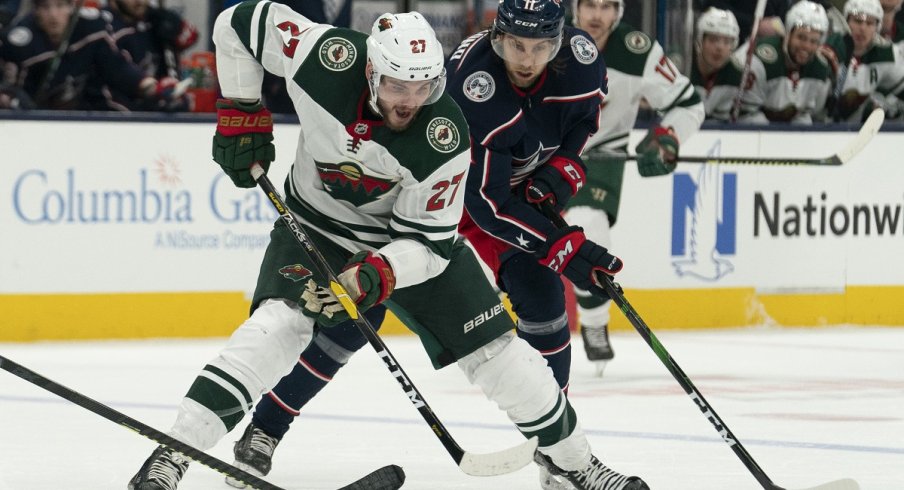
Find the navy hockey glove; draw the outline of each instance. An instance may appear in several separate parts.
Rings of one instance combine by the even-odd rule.
[[[665,175],[674,171],[678,160],[679,142],[677,136],[671,127],[666,128],[657,126],[650,130],[636,148],[638,171],[642,177],[647,177]]]
[[[518,187],[516,192],[522,195],[527,202],[537,205],[548,201],[557,212],[561,212],[567,203],[584,185],[586,178],[586,174],[583,162],[577,157],[569,157],[562,155],[554,155],[550,160],[540,167],[533,173]]]
[[[602,287],[596,274],[602,273],[612,276],[620,271],[623,266],[621,259],[609,253],[607,249],[586,239],[582,228],[577,226],[568,226],[557,230],[548,236],[545,244],[536,252],[540,263],[563,275],[579,288],[587,291],[593,286]]]
[[[273,132],[272,115],[260,102],[246,103],[228,99],[219,99],[216,104],[217,110],[217,129],[213,139],[213,160],[220,165],[236,186],[246,188],[254,187],[256,183],[250,172],[250,168],[253,163],[259,163],[266,173],[275,156],[275,148],[273,144]]]

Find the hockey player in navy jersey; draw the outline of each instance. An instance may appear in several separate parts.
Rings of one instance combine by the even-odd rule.
[[[498,286],[508,294],[518,318],[518,334],[545,355],[561,387],[567,391],[571,354],[570,335],[560,274],[587,285],[596,269],[613,274],[621,268],[621,261],[593,243],[585,242],[581,229],[558,230],[536,205],[548,200],[559,212],[584,184],[586,168],[579,155],[598,124],[599,107],[605,95],[605,66],[591,40],[582,32],[562,25],[562,6],[556,1],[508,1],[501,3],[493,28],[466,39],[450,58],[448,91],[462,108],[471,129],[473,165],[466,188],[465,214],[460,229],[496,276]],[[561,261],[556,257],[570,247]],[[531,195],[531,188],[539,190],[539,196]]]
[[[271,116],[260,102],[263,69],[286,78],[300,121],[299,149],[286,182],[287,204],[331,266],[342,271],[337,277],[361,309],[383,304],[402,314],[419,335],[435,368],[456,364],[472,382],[503,410],[526,437],[538,437],[537,459],[581,490],[645,490],[642,480],[613,472],[595,458],[575,413],[540,354],[512,332],[515,327],[469,249],[455,237],[463,206],[462,189],[470,167],[467,123],[455,102],[442,91],[446,78],[442,49],[431,26],[417,13],[380,15],[370,35],[314,23],[277,2],[244,2],[219,14],[214,30],[219,80],[224,98],[218,102],[219,124],[214,139],[214,159],[240,188],[255,186],[249,168],[257,160],[266,168],[274,158]],[[256,398],[276,384],[297,362],[299,353],[312,342],[316,325],[328,330],[349,317],[310,258],[303,255],[283,222],[277,221],[262,264],[250,317],[238,327],[224,348],[198,375],[182,402],[171,435],[202,450],[210,448],[242,419]],[[148,458],[128,485],[133,490],[174,490],[190,461],[162,445]],[[259,450],[273,438],[253,425],[245,433],[249,448]],[[565,237],[577,243],[579,232],[573,231]],[[232,120],[249,121],[239,128],[229,124]],[[484,320],[474,329],[474,318]]]
[[[623,267],[620,259],[586,238],[580,226],[558,229],[542,211],[541,206],[560,212],[585,183],[585,165],[579,156],[591,135],[598,129],[600,106],[607,93],[606,68],[593,41],[581,30],[564,26],[564,7],[559,0],[502,0],[492,29],[467,38],[449,58],[447,90],[462,109],[470,127],[472,165],[466,186],[465,212],[459,229],[494,273],[499,288],[508,294],[518,318],[517,333],[545,356],[563,390],[567,392],[571,358],[571,347],[561,274],[583,290],[599,284],[597,274],[615,274]],[[603,478],[582,478],[575,475],[573,469],[541,464],[541,484],[545,489],[572,488],[648,488],[640,479],[609,483]]]
[[[36,0],[34,12],[6,29],[0,36],[0,65],[4,84],[15,88],[40,109],[117,110],[127,109],[112,102],[107,86],[113,87],[136,100],[145,99],[170,99],[178,96],[175,90],[175,81],[171,81],[145,76],[119,53],[98,10],[85,8],[76,13],[73,0]],[[64,42],[69,48],[58,58],[55,53]],[[66,31],[71,18],[76,21],[71,33]],[[23,101],[13,101],[22,106]]]

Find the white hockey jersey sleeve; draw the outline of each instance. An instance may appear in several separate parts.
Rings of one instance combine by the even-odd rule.
[[[213,38],[216,48],[216,57],[218,77],[222,93],[226,98],[260,100],[264,70],[282,77],[291,78],[313,49],[315,43],[330,26],[313,22],[284,5],[268,1],[255,2],[243,2],[220,13],[214,25]]]
[[[674,64],[665,54],[659,42],[654,42],[646,61],[642,85],[640,93],[644,96],[653,108],[666,112],[660,124],[665,127],[671,126],[675,131],[680,142],[686,141],[698,131],[705,117],[705,109],[703,103],[697,95],[694,87],[689,78],[680,72]],[[696,99],[696,103],[690,103],[692,99]]]

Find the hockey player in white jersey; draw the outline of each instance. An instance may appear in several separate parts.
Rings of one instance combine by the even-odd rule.
[[[468,127],[459,108],[444,91],[443,52],[433,30],[419,13],[380,15],[369,36],[350,30],[315,24],[279,3],[244,2],[219,14],[214,29],[219,80],[224,98],[219,101],[213,157],[239,188],[255,186],[249,167],[256,161],[266,169],[275,157],[271,116],[259,101],[264,70],[285,78],[301,123],[297,152],[285,184],[287,204],[333,269],[343,269],[338,278],[362,311],[385,303],[412,322],[436,369],[456,362],[470,380],[501,408],[527,437],[538,436],[541,456],[572,472],[583,490],[646,490],[642,481],[614,473],[594,459],[574,411],[541,355],[513,333],[515,327],[508,314],[487,315],[483,312],[505,311],[470,250],[455,238],[463,207],[462,188],[470,163]],[[282,221],[277,221],[261,266],[250,317],[238,327],[220,353],[203,368],[183,399],[170,435],[201,450],[210,449],[245,416],[256,399],[289,372],[311,340],[316,324],[325,329],[349,318],[312,261],[303,253]],[[131,490],[174,490],[187,469],[188,459],[162,445],[155,450],[128,484]],[[477,328],[466,328],[478,315],[483,320]]]
[[[607,65],[609,94],[601,109],[599,128],[587,144],[582,156],[587,165],[587,178],[583,189],[568,204],[567,215],[568,223],[585,227],[587,238],[608,248],[610,244],[610,228],[617,220],[629,134],[634,124],[642,97],[654,108],[664,114],[661,120],[635,148],[637,155],[637,168],[641,176],[648,177],[668,174],[675,169],[681,140],[685,141],[697,132],[705,117],[704,106],[689,79],[681,74],[656,41],[620,21],[625,8],[623,0],[574,0],[574,24],[591,35]],[[586,354],[591,361],[599,361],[599,373],[606,362],[615,356],[608,337],[609,302],[592,296],[586,291],[576,289],[581,330]]]
[[[751,75],[744,87],[740,84],[744,69],[745,58],[741,55],[746,51],[737,51],[739,36],[739,28],[736,18],[731,11],[711,7],[699,16],[696,25],[693,62],[691,68],[690,78],[703,102],[707,120],[726,122],[732,122],[732,112],[739,90],[741,91],[741,104],[738,118],[738,122],[757,123],[768,122],[760,111],[761,100],[756,96],[763,90],[751,90],[754,84],[763,82]],[[751,64],[762,64],[757,57],[751,57]]]
[[[786,14],[785,23],[786,34],[782,36],[770,36],[757,39],[755,53],[763,64],[751,65],[754,76],[765,84],[752,87],[752,91],[764,90],[759,96],[763,101],[762,111],[770,122],[789,122],[797,124],[811,124],[815,121],[826,121],[826,101],[831,89],[831,74],[828,62],[817,52],[828,34],[829,21],[824,9],[819,3],[803,0],[792,6]]]
[[[834,34],[828,40],[826,44],[831,49],[829,59],[835,62],[838,74],[837,78],[839,99],[835,103],[834,114],[838,121],[860,122],[877,107],[884,108],[887,118],[899,118],[904,112],[904,54],[900,46],[879,35],[879,30],[883,17],[883,10],[879,0],[848,0],[844,7],[844,13],[851,32]]]

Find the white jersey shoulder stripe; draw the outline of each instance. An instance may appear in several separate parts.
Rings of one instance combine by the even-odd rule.
[[[261,18],[263,12],[265,17],[268,12],[269,14],[269,6],[271,2],[267,1],[263,1],[258,3],[255,7],[250,24],[250,35],[249,44],[252,54],[257,60],[261,60],[260,46],[258,46],[258,41],[261,36],[261,31],[262,25],[266,18]],[[266,6],[266,13],[264,10]]]
[[[523,111],[519,109],[519,110],[513,118],[506,122],[489,132],[485,138],[481,141],[481,145],[484,146],[488,145],[496,135],[514,125],[523,115]]]
[[[556,96],[544,97],[541,103],[554,102],[571,102],[589,99],[594,97],[598,97],[604,100],[606,96],[599,87],[598,89],[586,93],[570,96]]]

